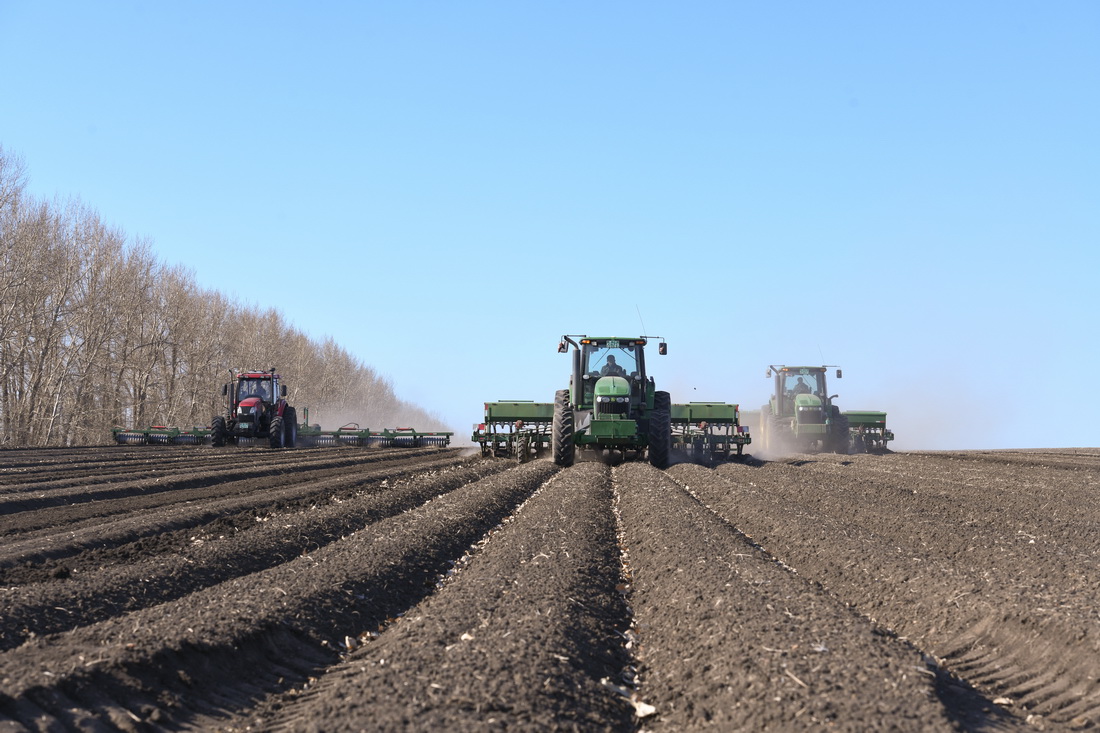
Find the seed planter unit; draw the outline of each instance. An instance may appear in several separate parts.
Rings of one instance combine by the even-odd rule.
[[[551,447],[554,405],[550,403],[540,403],[524,400],[485,402],[484,422],[475,425],[471,440],[480,446],[482,456],[512,457],[523,463],[531,457],[539,457]]]
[[[693,402],[685,404],[671,404],[672,447],[689,455],[694,461],[705,462],[727,460],[732,456],[743,457],[744,446],[752,443],[748,427],[740,425],[739,405],[721,402]]]

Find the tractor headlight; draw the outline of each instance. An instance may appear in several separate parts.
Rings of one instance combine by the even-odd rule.
[[[611,398],[607,396],[598,396],[596,399],[597,402],[603,403],[610,402]]]

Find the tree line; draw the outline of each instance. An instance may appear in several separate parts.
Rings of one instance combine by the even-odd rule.
[[[277,310],[243,306],[219,293],[198,286],[191,271],[159,261],[147,239],[133,238],[104,223],[96,212],[78,202],[50,203],[29,196],[24,161],[0,149],[0,446],[68,446],[109,443],[111,427],[184,426],[208,425],[212,415],[225,411],[220,386],[230,380],[230,368],[277,369],[301,420],[303,406],[310,409],[310,421],[334,428],[352,419],[369,428],[413,426],[422,430],[445,429],[437,417],[396,397],[391,384],[329,337],[319,341],[290,326]]]

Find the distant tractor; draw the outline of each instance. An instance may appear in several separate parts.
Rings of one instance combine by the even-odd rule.
[[[805,452],[828,451],[844,454],[849,453],[849,419],[832,402],[838,395],[829,396],[826,381],[827,366],[796,366],[772,365],[765,376],[774,377],[774,390],[769,402],[762,407],[759,426],[763,435],[764,450],[773,454],[789,451]],[[836,378],[842,378],[842,371],[836,368]]]
[[[213,446],[223,446],[229,443],[237,443],[242,439],[266,439],[272,448],[296,447],[298,428],[295,409],[288,404],[285,398],[287,393],[285,385],[280,385],[280,377],[273,369],[269,371],[253,371],[236,373],[234,382],[223,385],[222,393],[227,399],[226,414],[213,417],[210,430],[210,441]]]
[[[656,391],[653,378],[647,375],[644,349],[648,337],[594,337],[565,335],[558,345],[558,353],[566,353],[573,345],[572,369],[569,388],[556,392],[551,429],[551,444],[554,463],[567,467],[574,463],[576,449],[584,449],[617,452],[624,457],[630,452],[639,457],[646,451],[650,464],[662,469],[668,467],[672,450],[671,401],[668,391]],[[667,344],[661,340],[657,353],[667,354]]]

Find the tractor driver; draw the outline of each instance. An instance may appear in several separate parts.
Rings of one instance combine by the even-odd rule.
[[[811,389],[804,381],[803,377],[797,377],[797,383],[792,390],[792,396],[811,393]]]
[[[615,376],[624,377],[626,376],[626,372],[624,368],[616,363],[615,357],[612,355],[608,355],[606,364],[602,368],[600,372],[601,376]]]

